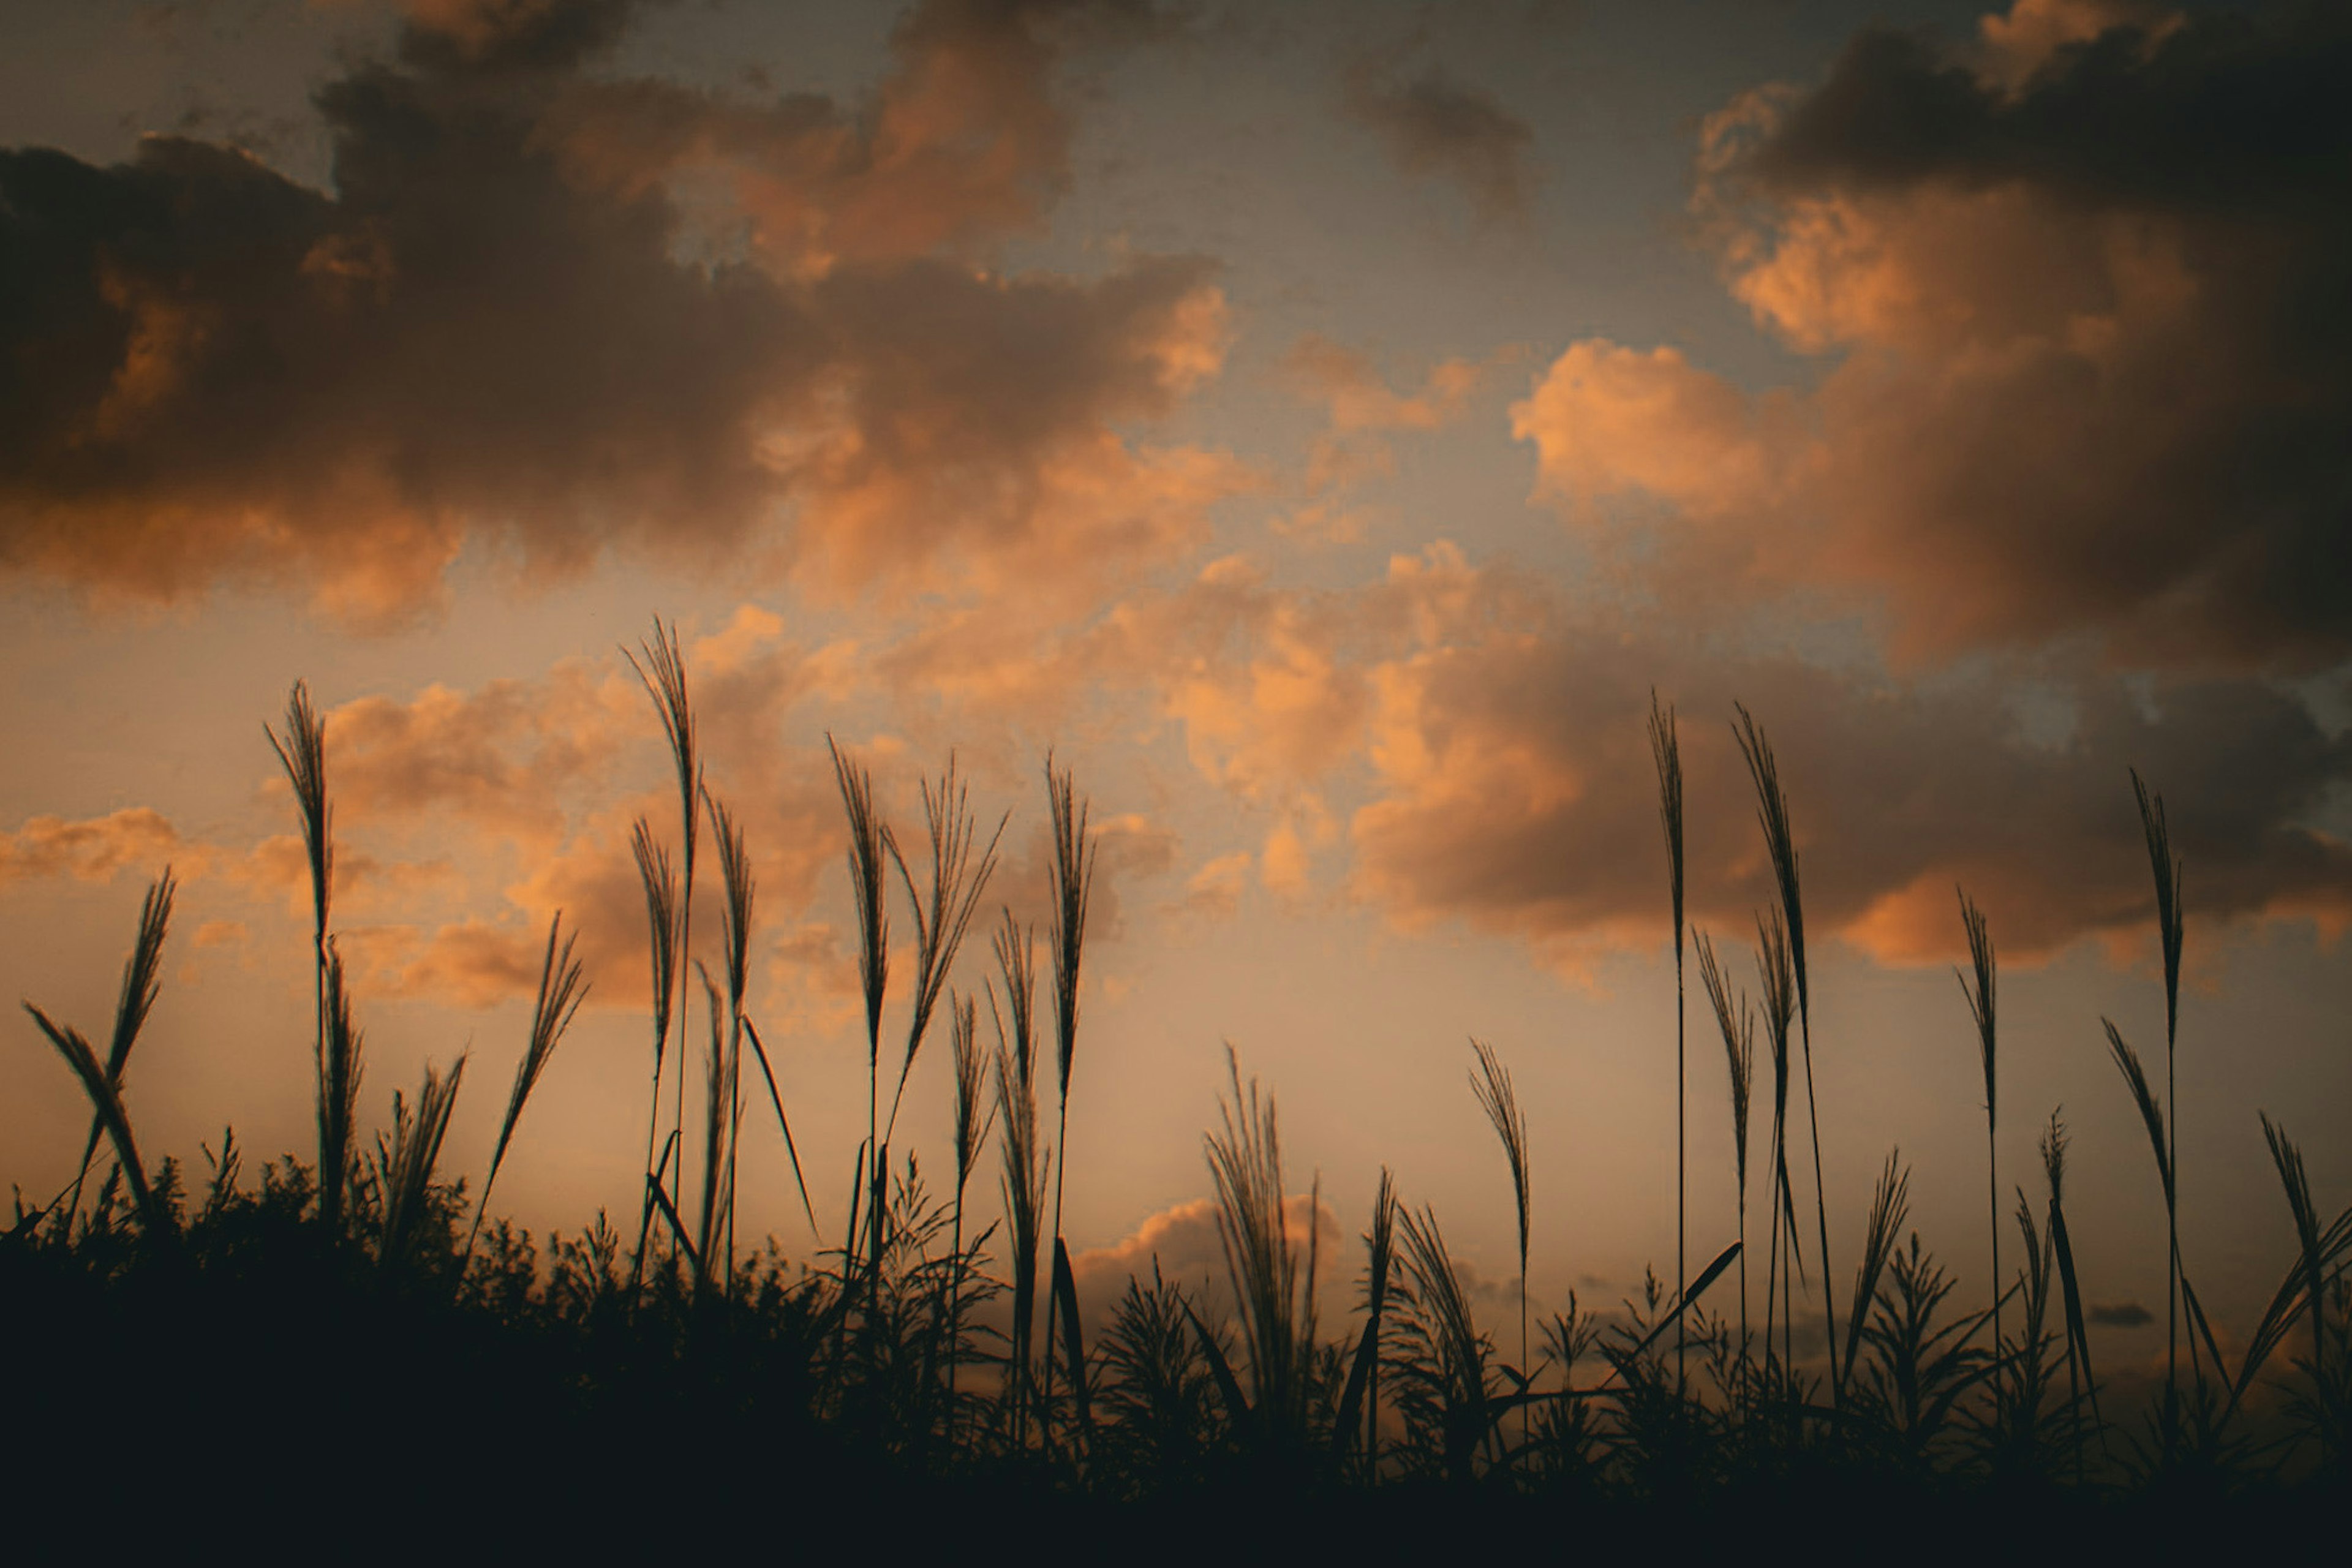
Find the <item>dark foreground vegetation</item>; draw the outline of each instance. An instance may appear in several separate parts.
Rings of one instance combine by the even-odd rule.
[[[735,1238],[737,1147],[772,1121],[813,1226],[820,1213],[747,992],[755,891],[741,827],[702,778],[684,663],[660,627],[641,667],[677,763],[677,840],[637,823],[652,977],[645,1196],[638,1212],[543,1245],[484,1215],[520,1118],[586,989],[558,918],[479,1202],[441,1158],[466,1062],[427,1075],[369,1138],[359,1128],[364,1045],[334,941],[324,723],[299,685],[274,742],[300,812],[315,902],[317,1151],[250,1167],[226,1131],[196,1168],[142,1160],[125,1093],[128,1066],[157,996],[175,889],[168,872],[149,890],[105,1048],[28,1001],[31,1024],[80,1081],[94,1110],[79,1172],[0,1236],[0,1318],[17,1528],[104,1550],[135,1541],[289,1539],[325,1556],[412,1554],[499,1540],[609,1549],[864,1541],[875,1551],[1049,1549],[1094,1555],[1259,1557],[1305,1544],[1446,1550],[1523,1541],[1563,1555],[1618,1531],[1654,1550],[1769,1543],[1830,1557],[2184,1547],[2196,1530],[2341,1532],[2352,1388],[2352,1209],[2326,1219],[2286,1133],[2263,1122],[2299,1243],[2263,1316],[2227,1355],[2168,1233],[2168,1356],[2162,1387],[2127,1409],[2093,1353],[2065,1217],[2065,1128],[2053,1113],[2029,1184],[1992,1164],[1998,1078],[1997,967],[1989,923],[1960,896],[1988,1112],[1988,1242],[1999,1298],[1969,1302],[1906,1224],[1908,1174],[1890,1154],[1852,1252],[1834,1255],[1821,1182],[1799,861],[1770,745],[1743,710],[1738,720],[1780,898],[1757,921],[1759,1003],[1732,983],[1706,934],[1690,939],[1723,1065],[1742,1197],[1738,1235],[1716,1243],[1605,1318],[1579,1305],[1532,1323],[1523,1289],[1532,1225],[1527,1123],[1501,1056],[1476,1045],[1470,1087],[1495,1128],[1516,1205],[1522,1281],[1517,1323],[1481,1325],[1434,1214],[1401,1202],[1384,1173],[1359,1254],[1329,1259],[1288,1204],[1274,1100],[1239,1072],[1206,1147],[1227,1278],[1215,1293],[1151,1276],[1083,1315],[1058,1215],[1094,852],[1085,802],[1047,762],[1055,891],[1042,942],[1008,910],[991,930],[993,972],[972,994],[949,983],[995,864],[950,763],[910,851],[881,816],[867,773],[837,751],[870,1054],[868,1134],[835,1198],[839,1245],[803,1263]],[[891,1138],[899,1104],[935,1019],[953,1061],[954,1136],[937,1183]],[[2179,1200],[2168,1028],[2162,1092],[2112,1024],[2107,1045],[2146,1129],[2168,1213]],[[2141,786],[2168,1008],[2177,1019],[2182,885],[2159,796]],[[1673,713],[1653,714],[1679,989],[1684,971],[1681,773]],[[688,921],[702,847],[718,860],[719,931]],[[992,1143],[1002,1218],[977,1226],[966,1205]],[[892,952],[894,904],[914,940]]]

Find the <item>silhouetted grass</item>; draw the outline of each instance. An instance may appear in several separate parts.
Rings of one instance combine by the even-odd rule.
[[[748,1011],[755,889],[741,825],[703,785],[677,634],[658,624],[643,674],[688,794],[708,810],[725,881],[719,974],[699,963],[708,1026],[698,1205],[686,1197],[683,1077],[669,1137],[658,1139],[663,1071],[687,966],[689,883],[641,818],[631,844],[646,898],[654,1052],[641,1228],[634,1250],[606,1220],[541,1247],[487,1211],[522,1114],[585,990],[560,918],[551,922],[531,1024],[477,1202],[447,1139],[466,1059],[392,1100],[369,1157],[357,1159],[363,1037],[329,921],[332,857],[322,719],[299,684],[274,748],[292,784],[312,871],[319,1147],[246,1180],[229,1133],[194,1205],[173,1160],[149,1168],[136,1145],[125,1077],[160,996],[175,885],[167,870],[143,900],[107,1052],[28,1001],[26,1011],[89,1100],[92,1135],[71,1183],[0,1235],[0,1341],[19,1349],[11,1417],[40,1437],[50,1480],[149,1435],[189,1457],[176,1472],[217,1488],[259,1484],[287,1521],[383,1505],[395,1476],[462,1442],[494,1442],[501,1487],[669,1531],[782,1485],[814,1517],[852,1519],[920,1483],[949,1518],[1186,1498],[1333,1510],[1317,1537],[1402,1549],[1413,1526],[1596,1530],[1617,1510],[1678,1499],[1676,1544],[1760,1539],[1793,1517],[1862,1521],[1961,1499],[2062,1503],[2107,1525],[2192,1498],[2319,1496],[2343,1478],[2352,1388],[2352,1210],[2326,1218],[2295,1144],[2265,1116],[2262,1127],[2295,1231],[2296,1251],[2233,1369],[2178,1256],[2177,1108],[2111,1023],[2106,1043],[2147,1134],[2167,1203],[2167,1274],[2192,1335],[2189,1388],[2172,1363],[2150,1443],[2107,1420],[2063,1201],[2067,1138],[2054,1111],[2041,1144],[2047,1201],[2015,1194],[2021,1266],[2002,1274],[1997,1166],[1989,1167],[1995,1284],[1980,1311],[1953,1309],[1954,1279],[1907,1227],[1910,1175],[1890,1153],[1867,1207],[1850,1296],[1833,1303],[1815,1118],[1818,1251],[1807,1273],[1788,1160],[1790,1093],[1808,1011],[1795,847],[1770,747],[1743,709],[1738,727],[1780,896],[1756,921],[1764,1031],[1772,1073],[1766,1313],[1760,1345],[1748,1335],[1746,1214],[1756,1017],[1703,933],[1694,942],[1728,1066],[1738,1229],[1695,1279],[1652,1280],[1617,1313],[1552,1313],[1532,1365],[1529,1121],[1499,1054],[1478,1041],[1471,1085],[1507,1155],[1517,1218],[1519,1364],[1503,1363],[1433,1209],[1405,1205],[1382,1170],[1354,1310],[1327,1333],[1318,1307],[1319,1216],[1297,1236],[1272,1094],[1229,1062],[1229,1097],[1203,1147],[1225,1270],[1224,1293],[1132,1279],[1090,1344],[1060,1210],[1095,841],[1069,773],[1046,768],[1053,857],[1048,970],[1020,917],[1004,910],[985,987],[996,1042],[982,1053],[977,998],[950,977],[991,869],[953,768],[921,786],[932,859],[925,879],[899,853],[866,769],[832,752],[845,813],[869,1053],[869,1115],[835,1248],[797,1261],[735,1243],[743,1045],[759,1059],[814,1235],[817,1223],[767,1047]],[[952,1041],[952,1192],[932,1193],[913,1153],[893,1158],[877,1094],[890,916],[890,863],[917,931],[899,1100],[936,1005],[945,1000]],[[1989,1144],[1996,1128],[1995,965],[1989,924],[1962,894],[1972,968],[1959,976],[1982,1056]],[[2159,796],[2139,785],[2167,963],[2168,1058],[2178,1004],[2180,888]],[[1681,940],[1680,807],[1671,715],[1652,714]],[[1057,1100],[1053,1146],[1038,1116],[1036,992],[1051,987]],[[995,1136],[1003,1219],[969,1235],[965,1190]],[[1797,1339],[1801,1285],[1828,1324],[1824,1377]],[[1737,1263],[1738,1311],[1706,1301]],[[114,1156],[85,1204],[101,1139]]]

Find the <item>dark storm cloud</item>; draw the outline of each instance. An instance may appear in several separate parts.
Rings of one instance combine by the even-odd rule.
[[[1529,196],[1532,130],[1484,89],[1458,81],[1433,66],[1401,80],[1368,63],[1359,63],[1345,73],[1345,100],[1349,113],[1379,134],[1393,163],[1408,176],[1444,175],[1460,184],[1481,217],[1492,219],[1524,216]]]
[[[295,184],[240,152],[183,138],[149,138],[129,163],[101,169],[40,148],[0,152],[0,561],[99,588],[163,598],[239,572],[310,581],[326,606],[358,619],[394,617],[427,601],[468,539],[519,551],[531,570],[579,570],[609,542],[713,561],[743,549],[785,504],[839,579],[919,574],[945,545],[978,554],[1098,529],[1052,503],[1073,464],[1114,509],[1136,465],[1105,422],[1150,416],[1215,365],[1222,321],[1201,263],[1139,259],[1095,282],[1036,274],[998,279],[938,247],[1024,223],[1062,177],[1066,139],[1050,94],[1055,44],[1075,7],[932,3],[901,25],[893,75],[860,113],[799,98],[753,109],[684,98],[676,162],[614,170],[596,154],[597,102],[628,89],[580,74],[620,34],[628,7],[587,0],[418,0],[394,63],[356,64],[317,95],[335,151],[331,195]],[[711,247],[667,179],[711,145],[701,127],[730,116],[767,137],[729,169],[774,193],[813,169],[793,208],[819,230],[855,229],[854,255],[778,241],[747,256]],[[952,229],[858,227],[860,212],[961,212]],[[1095,552],[1150,551],[1182,530],[1166,519]],[[950,374],[908,375],[908,357],[933,357]],[[942,512],[932,504],[952,488],[973,499]],[[871,470],[887,460],[895,487],[877,490]]]
[[[2341,104],[2352,70],[2352,10],[2285,5],[2098,26],[2123,7],[2022,5],[1983,28],[1995,43],[2057,20],[2090,21],[2021,57],[1880,30],[1858,36],[1818,88],[1780,104],[1755,98],[1718,119],[1702,206],[1720,219],[1732,286],[1763,320],[1806,350],[1846,354],[1805,410],[1817,447],[1781,466],[1797,508],[1826,524],[1818,555],[1792,554],[1791,574],[1857,580],[1887,593],[1897,643],[1915,654],[2095,631],[2126,661],[2311,668],[2352,654],[2352,122]]]
[[[1748,773],[1729,728],[1736,701],[1746,701],[1774,743],[1801,847],[1809,918],[1883,963],[1944,960],[1960,944],[1956,883],[1985,907],[2006,955],[2043,956],[2087,935],[2136,943],[2151,931],[2153,893],[2127,770],[2135,765],[2165,795],[2176,844],[2188,861],[2191,920],[2312,919],[2324,932],[2352,925],[2352,847],[2307,825],[2352,778],[2352,736],[2326,734],[2297,700],[2251,679],[2165,680],[2138,694],[2089,670],[2053,681],[2034,712],[2010,670],[1897,686],[1783,658],[1729,658],[1664,626],[1577,625],[1547,617],[1468,631],[1380,672],[1371,746],[1383,787],[1350,826],[1364,888],[1406,920],[1446,918],[1569,949],[1649,943],[1664,932],[1655,787],[1645,728],[1652,683],[1679,707],[1686,787],[1692,919],[1736,940],[1770,895]]]

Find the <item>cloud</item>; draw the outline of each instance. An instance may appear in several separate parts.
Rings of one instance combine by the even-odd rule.
[[[1570,346],[1514,413],[1518,434],[1537,446],[1545,489],[1591,515],[1594,500],[1650,497],[1684,519],[1645,569],[1656,591],[1699,598],[1826,593],[1874,612],[1895,657],[1917,665],[1982,648],[2033,648],[2088,639],[2118,662],[2150,668],[2309,670],[2352,655],[2352,224],[2338,198],[2352,151],[2333,84],[2352,66],[2352,19],[2336,7],[2282,7],[2151,21],[2142,6],[2021,4],[1966,49],[1911,33],[1863,32],[1815,89],[1750,92],[1708,121],[1696,206],[1733,294],[1789,346],[1825,362],[1813,384],[1752,395],[1663,349],[1646,352],[1593,340]]]
[[[1474,211],[1485,221],[1524,218],[1530,200],[1532,130],[1486,89],[1459,81],[1433,65],[1403,79],[1370,62],[1359,62],[1345,72],[1344,101],[1349,114],[1378,133],[1395,167],[1411,177],[1442,176],[1458,183],[1472,202]]]
[[[1095,279],[991,272],[986,246],[1034,222],[1066,178],[1066,126],[1052,89],[1071,40],[1114,31],[1125,8],[929,0],[894,36],[893,68],[869,110],[803,95],[749,104],[605,70],[630,7],[585,0],[416,5],[392,60],[352,63],[315,98],[335,152],[332,194],[296,184],[240,151],[181,137],[149,137],[130,163],[102,169],[41,148],[0,153],[0,565],[58,577],[100,595],[170,600],[228,577],[301,584],[322,610],[359,624],[400,621],[434,603],[451,562],[471,543],[541,578],[583,572],[608,550],[680,565],[793,569],[837,590],[1059,578],[1066,560],[1093,581],[1192,542],[1203,507],[1239,481],[1217,454],[1131,437],[1218,370],[1227,329],[1210,267],[1197,259],[1133,257]]]
[[[1213,1304],[1215,1311],[1232,1311],[1233,1300],[1217,1230],[1215,1201],[1203,1197],[1185,1201],[1146,1216],[1130,1234],[1108,1247],[1082,1250],[1072,1258],[1072,1273],[1091,1334],[1111,1316],[1129,1278],[1150,1280],[1156,1261],[1163,1279],[1184,1289],[1195,1302]],[[1310,1221],[1317,1226],[1317,1266],[1325,1291],[1344,1276],[1343,1251],[1347,1233],[1335,1210],[1307,1194],[1291,1194],[1284,1201],[1285,1220],[1304,1285]]]
[[[185,841],[168,819],[149,806],[120,809],[101,817],[70,820],[53,816],[32,816],[13,833],[0,834],[0,888],[22,880],[64,876],[89,881],[105,881],[124,868],[159,869],[169,861],[201,857],[201,850]]]
[[[2255,679],[2169,678],[2136,691],[2092,669],[1988,670],[1915,683],[1722,646],[1642,619],[1576,621],[1558,613],[1509,618],[1379,665],[1370,674],[1381,699],[1370,749],[1380,787],[1349,822],[1360,889],[1409,925],[1446,918],[1524,938],[1573,967],[1586,951],[1653,943],[1664,938],[1654,773],[1643,727],[1653,686],[1680,708],[1686,783],[1691,918],[1734,935],[1770,897],[1746,771],[1727,728],[1735,700],[1747,701],[1775,743],[1798,832],[1811,921],[1883,963],[1947,959],[1960,942],[1953,887],[1962,883],[1988,911],[2006,957],[2042,956],[2087,935],[2136,941],[2148,927],[2148,875],[2126,770],[2135,764],[2165,794],[2178,842],[2198,871],[2195,920],[2311,919],[2330,936],[2352,921],[2352,846],[2310,825],[2352,773],[2352,736],[2325,732],[2300,700]]]
[[[2120,1303],[2093,1304],[2086,1313],[2088,1321],[2105,1326],[2129,1327],[2146,1326],[2154,1321],[2152,1314],[2146,1307],[2135,1300]]]

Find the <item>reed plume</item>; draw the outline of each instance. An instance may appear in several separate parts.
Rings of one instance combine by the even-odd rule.
[[[1777,775],[1777,764],[1769,742],[1744,706],[1735,704],[1739,718],[1733,727],[1759,797],[1759,819],[1768,846],[1786,926],[1787,945],[1793,972],[1803,1055],[1817,1209],[1817,1217],[1833,1396],[1839,1384],[1838,1342],[1827,1230],[1825,1188],[1822,1183],[1819,1113],[1810,1046],[1810,999],[1798,852],[1790,825],[1786,796]]]
[[[140,1214],[143,1234],[160,1239],[170,1232],[169,1215],[154,1193],[141,1162],[117,1085],[109,1079],[89,1043],[77,1029],[58,1024],[30,1001],[21,1004],[75,1075],[116,1150],[117,1166]],[[108,1198],[102,1193],[100,1202],[101,1212]]]
[[[997,847],[1010,814],[1003,816],[976,864],[972,861],[976,824],[967,805],[968,791],[960,780],[951,752],[936,790],[927,778],[920,785],[930,858],[928,900],[919,890],[895,838],[887,843],[890,856],[898,871],[916,923],[915,975],[907,1044],[892,1107],[882,1135],[887,1142],[916,1058],[973,913],[996,865]]]
[[[2040,1145],[2048,1190],[2047,1229],[2061,1285],[2068,1338],[2070,1418],[2079,1480],[2082,1462],[2079,1405],[2086,1392],[2093,1409],[2095,1426],[2104,1431],[2104,1422],[2097,1410],[2097,1386],[2090,1362],[2085,1317],[2064,1215],[2063,1192],[2069,1139],[2058,1110],[2054,1108]]]
[[[1677,1205],[1676,1299],[1680,1301],[1686,1288],[1686,1108],[1685,943],[1684,788],[1675,711],[1670,706],[1662,710],[1654,688],[1649,720],[1649,736],[1658,779],[1660,820],[1666,846],[1674,931],[1677,1003]],[[1676,1335],[1677,1388],[1683,1387],[1686,1333],[1678,1321]]]

